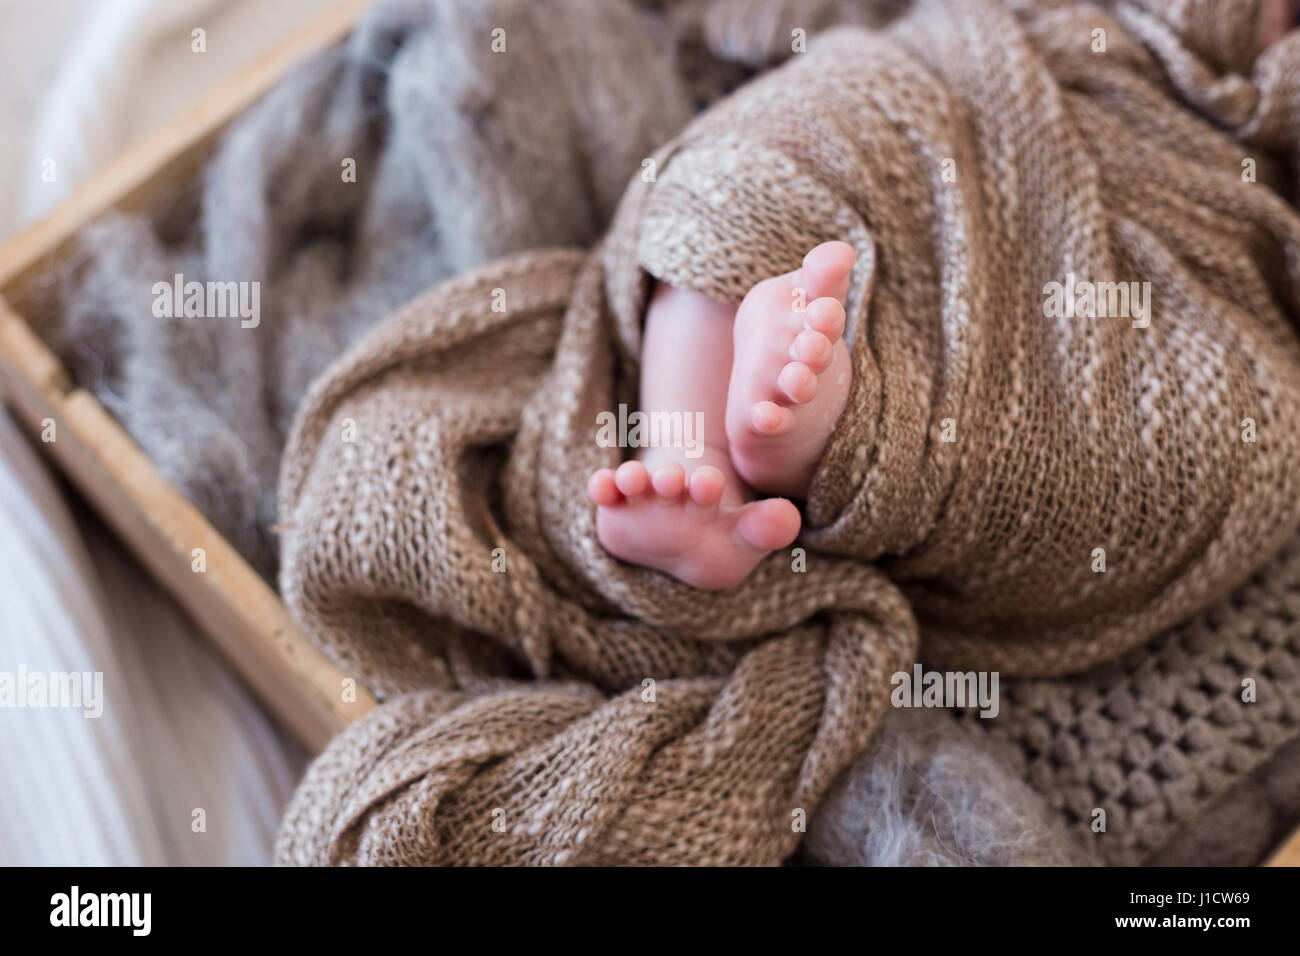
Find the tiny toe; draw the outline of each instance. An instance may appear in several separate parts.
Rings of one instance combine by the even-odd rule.
[[[778,376],[777,385],[788,398],[796,404],[809,402],[816,395],[819,383],[816,375],[811,368],[801,362],[790,362],[783,368]]]
[[[852,246],[843,241],[831,241],[819,244],[805,256],[802,267],[803,281],[810,298],[819,298],[823,296],[830,296],[842,300],[848,289],[849,274],[857,256]]]
[[[735,527],[734,540],[742,546],[765,552],[788,546],[797,538],[802,518],[792,502],[782,498],[773,498],[757,501],[745,506]]]
[[[763,435],[774,436],[785,434],[792,430],[794,426],[794,416],[790,409],[782,407],[770,401],[762,401],[755,405],[751,413],[751,424],[755,431]]]
[[[602,468],[593,473],[588,481],[587,490],[589,497],[594,504],[604,507],[611,507],[621,502],[622,496],[615,482],[615,475],[612,469]]]
[[[804,315],[806,327],[821,334],[833,342],[841,336],[844,329],[846,317],[844,306],[836,298],[824,297],[810,304]]]
[[[680,464],[674,462],[662,466],[656,469],[652,478],[652,482],[655,492],[664,499],[678,499],[682,494],[685,487],[685,479],[684,470]]]
[[[819,374],[827,370],[831,365],[834,355],[832,343],[824,334],[806,328],[796,337],[789,350],[789,357],[806,365],[815,373]]]
[[[618,490],[629,498],[635,498],[646,492],[649,481],[649,476],[643,464],[638,461],[628,461],[619,466],[615,474],[615,482]]]
[[[725,478],[721,471],[711,466],[701,466],[693,471],[689,481],[689,490],[692,501],[699,505],[712,505],[720,500],[725,484]]]

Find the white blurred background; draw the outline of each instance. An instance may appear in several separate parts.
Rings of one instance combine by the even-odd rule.
[[[0,708],[0,865],[259,865],[268,862],[279,816],[305,763],[305,755],[275,727],[231,670],[177,607],[155,587],[42,461],[33,444],[0,411],[0,671],[96,671],[104,673],[104,716],[88,720],[79,710]],[[0,0],[0,239],[52,208],[127,147],[192,106],[200,97],[283,41],[335,0]],[[193,29],[205,30],[206,53],[191,50]],[[54,182],[41,177],[47,159],[54,160]]]

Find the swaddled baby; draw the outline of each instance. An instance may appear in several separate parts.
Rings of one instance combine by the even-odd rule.
[[[669,573],[685,583],[708,589],[729,588],[744,579],[767,553],[791,545],[800,531],[801,514],[790,499],[805,500],[815,471],[850,394],[853,366],[845,339],[845,301],[856,256],[848,242],[827,241],[808,251],[799,269],[755,284],[737,307],[661,280],[655,288],[646,313],[641,350],[640,405],[646,416],[664,415],[663,421],[698,420],[703,429],[694,442],[656,443],[616,469],[602,468],[591,475],[587,492],[597,507],[598,539],[609,552],[627,561]],[[1241,17],[1254,19],[1259,52],[1279,40],[1294,20],[1299,5],[1293,0],[1241,3]],[[790,115],[790,136],[819,136],[818,103],[809,103],[808,116]],[[1060,492],[1067,495],[1071,476],[1061,473]],[[746,236],[734,238],[743,251]],[[1076,34],[1074,43],[1090,39]]]

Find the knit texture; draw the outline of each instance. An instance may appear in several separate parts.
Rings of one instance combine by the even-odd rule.
[[[285,819],[278,859],[298,863],[775,863],[794,849],[804,818],[866,740],[887,702],[889,675],[915,659],[914,608],[929,665],[1051,677],[1111,659],[1228,593],[1287,539],[1297,526],[1294,422],[1300,405],[1300,351],[1287,317],[1297,314],[1297,216],[1276,194],[1277,167],[1259,162],[1260,183],[1243,183],[1241,137],[1277,150],[1293,143],[1266,90],[1294,77],[1295,43],[1271,50],[1253,84],[1230,84],[1216,97],[1179,87],[1202,79],[1133,38],[1153,23],[1175,36],[1211,20],[1160,20],[1152,2],[1115,12],[1053,3],[922,1],[886,32],[839,29],[712,109],[655,156],[656,178],[633,180],[606,241],[594,251],[517,255],[433,289],[371,332],[311,388],[282,463],[283,596],[324,650],[386,702],[343,734],[311,769]],[[859,251],[847,304],[855,384],[805,503],[807,571],[776,553],[735,590],[708,594],[613,560],[599,548],[582,486],[593,468],[616,464],[619,452],[594,444],[596,414],[634,400],[641,317],[651,276],[734,302],[758,279],[792,269],[811,244],[836,237]],[[1151,282],[1149,328],[1120,317],[1045,316],[1047,282],[1082,281]],[[1100,24],[1109,36],[1104,57],[1086,42]],[[1217,127],[1183,107],[1220,108]],[[1026,686],[1029,740],[1040,705]]]
[[[963,729],[935,725],[904,746],[881,739],[870,746],[831,798],[846,820],[861,819],[867,810],[854,802],[880,789],[906,757],[907,772],[926,781],[910,803],[902,785],[890,803],[896,818],[880,829],[898,838],[848,839],[837,848],[814,841],[811,858],[871,864],[892,863],[913,832],[914,854],[949,863],[981,862],[981,822],[956,813],[929,827],[928,793],[951,793],[962,775],[948,772],[941,756],[978,749],[966,734],[980,730],[1008,767],[1045,797],[1074,843],[1112,864],[1250,865],[1260,862],[1300,818],[1293,794],[1295,761],[1300,752],[1300,613],[1300,541],[1293,538],[1278,556],[1219,604],[1125,656],[1073,679],[1007,682],[998,720],[980,720],[971,712],[956,712]],[[1224,126],[1234,116],[1248,139],[1293,160],[1296,141],[1293,101],[1295,37],[1252,64],[1253,29],[1246,4],[1120,4],[1119,14],[1153,42],[1170,74],[1184,77],[1188,102],[1207,103],[1206,88],[1235,91],[1216,116]],[[1003,788],[1000,818],[1037,820],[1036,805]],[[1038,846],[1010,825],[1001,851],[1031,862],[1040,858]],[[1094,831],[1094,811],[1106,810],[1106,832]],[[1219,56],[1235,45],[1240,54],[1223,68]],[[1243,702],[1245,680],[1254,682],[1255,703]]]
[[[111,215],[84,231],[67,273],[50,280],[59,291],[58,322],[43,330],[80,383],[93,390],[161,471],[261,573],[274,579],[277,563],[275,487],[285,434],[310,380],[366,329],[433,283],[509,252],[550,245],[589,245],[599,237],[640,161],[687,122],[688,99],[675,70],[668,30],[622,1],[550,0],[543,6],[527,0],[384,0],[369,11],[346,43],[304,63],[233,124],[201,177],[155,215]],[[254,329],[234,318],[160,318],[152,312],[153,284],[178,275],[191,282],[259,282],[261,315]],[[601,35],[602,57],[587,57],[584,36]],[[492,30],[505,29],[506,53],[492,52]],[[345,161],[353,162],[356,174],[345,180]]]
[[[1101,861],[1093,840],[1077,841],[1044,798],[1012,770],[1014,753],[975,730],[954,720],[949,710],[898,709],[888,712],[867,750],[835,785],[813,818],[797,859],[803,863],[836,866],[1040,866],[1094,865]]]
[[[1153,641],[1151,645],[1076,679],[1009,683],[1003,703],[1007,720],[980,720],[967,712],[967,722],[1014,745],[1015,769],[1084,837],[1093,836],[1109,863],[1138,865],[1174,838],[1177,821],[1198,815],[1240,775],[1255,770],[1300,733],[1300,639],[1293,626],[1300,617],[1300,542],[1295,541],[1229,600]],[[1204,834],[1223,830],[1231,813],[1205,820]],[[1093,810],[1106,810],[1106,833],[1092,834]],[[1186,858],[1183,863],[1249,862],[1235,855],[1227,859]],[[1267,833],[1277,826],[1256,808],[1250,813]],[[1258,841],[1240,841],[1243,853],[1258,852]],[[1254,702],[1242,701],[1249,688]]]
[[[1300,632],[1300,539],[1293,538],[1276,557],[1227,599],[1120,658],[1073,678],[1004,681],[997,719],[982,719],[972,710],[889,714],[880,732],[833,791],[810,827],[806,859],[832,865],[984,865],[1104,862],[1115,865],[1253,865],[1262,861],[1300,820]],[[1243,702],[1246,679],[1253,681],[1254,703]],[[1094,829],[1096,810],[1105,811],[1104,830]]]
[[[615,863],[736,863],[777,861],[793,851],[801,831],[794,828],[865,741],[887,702],[888,676],[915,653],[915,625],[897,590],[868,564],[831,560],[804,576],[773,560],[725,600],[612,558],[597,545],[584,476],[618,454],[593,442],[595,414],[613,399],[614,346],[603,313],[602,258],[564,251],[517,256],[435,289],[380,326],[313,387],[286,452],[282,509],[288,521],[281,584],[287,603],[343,669],[390,702],[343,733],[308,774],[285,821],[279,858],[297,862]],[[627,306],[641,309],[645,286],[635,260],[612,260]],[[507,311],[491,311],[503,294]]]

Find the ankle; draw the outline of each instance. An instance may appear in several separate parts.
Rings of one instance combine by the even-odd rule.
[[[795,500],[806,500],[815,468],[811,465],[795,471],[784,461],[774,459],[771,447],[754,448],[747,450],[746,445],[752,443],[744,443],[733,447],[731,458],[732,470],[739,480],[743,482],[759,496],[768,495],[779,496]]]

